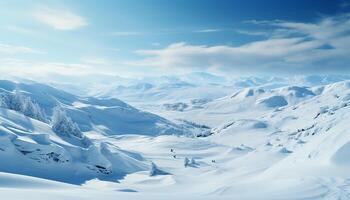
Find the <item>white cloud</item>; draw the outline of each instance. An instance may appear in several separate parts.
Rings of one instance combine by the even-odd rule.
[[[80,85],[84,87],[103,82],[109,83],[115,79],[117,75],[121,76],[130,77],[141,76],[142,74],[136,69],[129,69],[129,66],[123,66],[117,63],[116,66],[107,64],[103,60],[97,59],[89,60],[90,63],[85,62],[79,63],[47,62],[41,61],[31,61],[24,59],[0,58],[0,78],[11,79],[23,79],[36,81],[40,82],[60,84],[65,84]]]
[[[201,29],[203,30],[198,30],[194,32],[201,33],[206,33],[219,32],[223,30],[220,29]]]
[[[224,31],[221,29],[202,29],[200,30],[189,30],[185,31],[173,30],[162,30],[150,32],[129,31],[116,31],[109,33],[109,35],[116,36],[131,36],[150,35],[167,35],[176,34],[193,33],[211,33]]]
[[[255,42],[240,46],[235,47],[231,46],[201,46],[189,45],[185,43],[176,43],[160,50],[140,50],[135,53],[146,56],[148,57],[146,59],[136,62],[132,62],[131,64],[172,68],[176,67],[195,68],[200,69],[221,68],[222,70],[233,69],[246,69],[248,70],[257,69],[263,65],[278,62],[283,62],[286,56],[290,56],[313,49],[321,45],[320,43],[314,41],[302,42],[303,38],[288,38],[286,39],[271,39],[263,41]]]
[[[54,9],[46,7],[42,7],[35,12],[34,15],[36,19],[43,23],[52,27],[55,29],[62,30],[74,30],[85,26],[89,24],[88,23],[86,19],[68,10],[58,9]]]
[[[245,35],[258,36],[268,36],[269,34],[268,32],[260,31],[243,30],[242,30],[239,29],[234,31],[238,32],[237,33]]]
[[[61,85],[61,84],[80,85],[84,88],[88,85],[91,86],[96,83],[100,83],[104,81],[109,81],[113,80],[114,74],[106,70],[100,69],[93,65],[76,63],[66,63],[44,62],[34,62],[26,60],[14,59],[0,59],[0,78],[5,79],[23,79],[46,83],[51,83]]]
[[[168,69],[181,68],[201,70],[209,70],[213,69],[221,71],[250,72],[291,72],[295,73],[332,71],[333,72],[350,72],[350,14],[339,15],[341,16],[329,17],[325,17],[314,23],[289,22],[277,20],[273,21],[252,21],[255,24],[272,27],[271,34],[268,38],[258,41],[251,42],[243,45],[235,46],[224,45],[220,46],[192,45],[184,43],[175,43],[161,49],[139,50],[135,52],[145,57],[143,60],[129,62],[130,65],[150,66]]]
[[[9,54],[26,53],[31,53],[40,54],[44,53],[44,52],[28,47],[23,46],[19,46],[7,44],[0,43],[0,53],[5,54]]]
[[[76,64],[57,63],[53,62],[35,62],[18,59],[0,59],[0,74],[10,74],[14,76],[24,77],[41,78],[46,78],[50,75],[62,75],[79,76],[87,74],[91,74],[95,73],[95,69],[91,66],[88,65]]]

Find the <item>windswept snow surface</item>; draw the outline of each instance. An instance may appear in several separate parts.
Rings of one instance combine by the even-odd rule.
[[[350,199],[350,124],[350,81],[341,81],[335,83],[303,86],[287,85],[274,88],[264,88],[256,86],[238,89],[226,96],[206,102],[199,108],[179,111],[160,108],[153,110],[166,118],[161,118],[175,127],[181,126],[170,121],[180,119],[189,126],[202,127],[203,133],[197,137],[187,134],[148,134],[143,132],[136,134],[108,133],[104,130],[96,129],[91,130],[85,129],[78,117],[82,109],[93,102],[95,106],[113,107],[115,101],[102,102],[94,98],[83,99],[79,97],[72,101],[60,95],[63,106],[81,128],[83,134],[89,142],[78,142],[77,138],[67,138],[53,131],[50,123],[39,121],[14,110],[1,108],[0,117],[0,157],[3,161],[0,166],[0,194],[6,199],[64,199],[226,199]],[[47,96],[38,99],[34,98],[40,90],[28,92],[41,106]],[[80,111],[73,115],[71,109]],[[46,114],[50,116],[49,109]],[[6,91],[11,91],[3,86]]]

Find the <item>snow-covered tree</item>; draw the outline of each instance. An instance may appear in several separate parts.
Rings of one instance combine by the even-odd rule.
[[[83,135],[80,130],[77,124],[73,122],[71,118],[67,116],[66,112],[60,107],[58,106],[56,106],[53,111],[53,115],[51,125],[52,123],[52,130],[58,134],[61,135],[69,137],[74,136],[79,138],[83,138]]]
[[[158,168],[152,161],[151,165],[150,174],[148,175],[153,176],[157,175],[157,172]]]
[[[184,159],[184,166],[187,167],[190,165],[190,161],[186,156]]]
[[[5,95],[1,94],[0,95],[0,107],[5,107],[6,108],[7,107],[6,102]]]
[[[190,158],[185,157],[184,160],[184,166],[186,167],[190,166],[191,167],[195,167],[197,164],[194,158],[188,159]]]
[[[164,175],[168,175],[169,173],[162,170],[158,168],[158,167],[155,163],[151,162],[151,166],[150,173],[149,175],[151,176]]]
[[[46,122],[46,115],[44,111],[40,108],[40,106],[36,103],[29,97],[23,95],[17,91],[13,92],[15,93],[2,93],[0,96],[0,106],[9,109],[17,111],[29,117],[36,119],[40,121]]]
[[[23,102],[22,107],[21,109],[23,114],[25,115],[41,121],[46,121],[46,117],[43,110],[41,109],[39,105],[35,103],[28,97],[29,98],[24,98],[22,104]]]
[[[191,158],[190,163],[192,165],[197,165],[197,164],[194,158]]]

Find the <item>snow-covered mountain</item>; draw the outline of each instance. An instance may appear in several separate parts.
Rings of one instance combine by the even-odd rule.
[[[138,132],[131,134],[116,131],[117,135],[111,135],[112,130],[120,130],[106,123],[107,131],[93,119],[101,115],[110,117],[108,110],[121,111],[115,107],[126,109],[125,113],[136,109],[116,99],[108,99],[80,97],[40,84],[25,84],[3,81],[1,85],[3,97],[7,94],[0,110],[0,157],[8,161],[0,166],[0,170],[8,173],[0,174],[0,187],[2,178],[18,185],[17,188],[28,187],[35,191],[35,187],[27,183],[33,183],[39,187],[49,186],[69,193],[73,198],[86,194],[91,200],[97,196],[105,199],[126,198],[132,195],[134,199],[160,199],[169,198],[169,193],[180,193],[182,199],[346,199],[350,192],[349,173],[349,150],[350,136],[349,132],[350,102],[350,81],[336,81],[336,83],[312,85],[289,84],[278,87],[264,87],[273,84],[274,78],[271,83],[234,89],[232,93],[209,101],[197,102],[197,108],[192,105],[181,110],[165,109],[161,107],[152,110],[164,118],[149,113],[165,124],[165,128],[180,129],[179,135],[164,134],[163,130],[155,133]],[[89,125],[78,117],[89,111],[86,107],[94,107],[94,111],[100,109],[99,114],[92,115]],[[84,185],[78,187],[35,179],[37,177],[69,183]],[[191,137],[181,131],[195,131],[198,137]],[[45,194],[50,194],[52,190],[48,188],[41,191]],[[6,174],[11,173],[33,176],[25,177]],[[147,90],[152,87],[145,85],[138,89]],[[131,126],[136,121],[123,121]],[[19,107],[15,102],[23,102]],[[137,119],[139,115],[130,115]],[[176,120],[182,124],[170,122]],[[36,193],[27,192],[29,196]]]
[[[170,134],[190,134],[190,130],[195,129],[189,125],[178,125],[151,113],[141,111],[117,99],[105,98],[82,98],[43,84],[33,83],[20,83],[3,80],[0,83],[0,157],[7,162],[0,166],[0,171],[28,175],[70,183],[79,184],[91,179],[98,178],[104,180],[112,180],[116,181],[127,174],[139,171],[149,170],[151,166],[140,154],[130,151],[126,151],[108,142],[101,142],[95,139],[110,135],[127,134],[155,135]]]
[[[274,76],[256,77],[252,76],[248,77],[239,77],[231,79],[231,84],[239,88],[258,87],[268,89],[278,88],[279,87],[292,85],[312,87],[313,86],[325,85],[334,83],[342,81],[349,80],[350,76],[348,75],[333,75],[329,74],[327,75],[301,75],[282,77]]]
[[[192,82],[179,80],[167,79],[167,81],[156,82],[146,81],[139,81],[133,84],[127,85],[126,86],[122,85],[110,89],[97,95],[99,96],[106,97],[116,97],[123,100],[131,103],[139,107],[146,107],[151,104],[157,105],[166,103],[189,102],[192,100],[199,99],[210,100],[224,96],[232,92],[234,88],[220,84],[197,82],[198,83]]]
[[[106,98],[118,98],[140,109],[160,113],[159,110],[180,111],[202,108],[204,104],[214,100],[219,99],[232,94],[246,88],[250,89],[255,88],[266,90],[270,90],[293,86],[300,87],[311,87],[330,84],[350,79],[350,76],[344,75],[312,75],[285,77],[276,77],[272,76],[258,77],[237,77],[227,78],[207,73],[200,72],[174,76],[158,76],[138,79],[125,79],[129,81],[112,81],[113,84],[108,84],[91,87],[89,91],[86,88],[74,89],[67,87],[62,88],[73,91],[87,91],[84,93],[92,96]]]
[[[313,88],[296,86],[286,86],[274,89],[265,89],[258,87],[254,87],[238,89],[233,93],[224,97],[194,105],[190,103],[191,104],[164,104],[171,108],[162,109],[162,107],[151,111],[170,119],[183,119],[212,127],[218,126],[223,123],[223,119],[231,119],[248,117],[252,115],[256,115],[273,110],[277,110],[282,107],[294,105],[298,103],[314,97],[318,95],[319,91],[318,87]]]
[[[148,112],[141,111],[115,98],[109,98],[79,97],[69,93],[54,88],[47,85],[36,83],[17,83],[12,81],[2,80],[0,83],[0,92],[3,96],[5,95],[10,96],[16,94],[32,100],[40,107],[47,116],[48,119],[52,114],[54,107],[59,106],[67,112],[67,113],[83,132],[96,132],[109,135],[114,134],[144,134],[148,135],[171,134],[182,134],[184,130],[179,126],[163,118]]]

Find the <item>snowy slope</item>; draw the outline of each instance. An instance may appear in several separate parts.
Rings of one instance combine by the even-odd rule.
[[[99,98],[87,97],[83,98],[54,88],[43,84],[33,83],[19,83],[3,80],[0,83],[0,93],[12,93],[15,91],[29,97],[39,105],[45,112],[49,116],[51,116],[53,108],[58,105],[64,108],[73,121],[77,123],[80,129],[85,132],[88,131],[96,131],[105,134],[145,134],[149,135],[170,134],[182,134],[184,130],[177,125],[163,118],[148,112],[141,111],[115,98]]]
[[[6,109],[0,108],[0,158],[7,161],[1,164],[0,171],[39,177],[71,183],[80,184],[87,180],[95,178],[106,179],[117,179],[128,173],[148,169],[149,165],[141,156],[133,153],[124,151],[117,147],[112,145],[107,142],[103,143],[93,141],[86,137],[78,138],[71,135],[67,136],[57,134],[52,131],[50,125],[28,117],[18,112]]]
[[[1,171],[28,175],[72,183],[68,177],[73,177],[82,186],[73,186],[47,181],[48,188],[38,189],[38,185],[46,184],[45,180],[4,173],[0,175],[0,183],[7,181],[20,184],[6,188],[6,184],[0,184],[0,192],[7,197],[21,199],[17,193],[23,187],[29,187],[25,192],[26,196],[41,200],[44,196],[51,195],[52,199],[74,199],[78,198],[91,199],[101,198],[108,199],[180,199],[349,199],[350,189],[349,159],[350,149],[349,119],[350,115],[350,81],[343,81],[326,85],[307,87],[290,85],[271,89],[256,87],[241,89],[226,97],[207,102],[203,108],[181,111],[162,111],[163,115],[211,125],[210,136],[197,138],[180,135],[163,135],[159,136],[147,135],[89,135],[92,146],[88,148],[51,131],[49,124],[25,116],[13,110],[3,109],[0,115],[1,128],[0,147],[6,151],[0,151],[0,157],[9,161],[1,166]],[[63,155],[58,160],[71,160],[62,164],[44,156],[51,152]],[[149,172],[152,161],[163,172],[155,175]],[[112,170],[113,174],[103,174],[92,169],[102,169],[96,165]],[[35,149],[39,149],[46,154],[37,153]],[[83,106],[75,104],[74,108],[78,109]],[[71,169],[76,169],[80,173],[75,173]],[[174,198],[168,194],[177,194]],[[35,183],[30,188],[29,183]]]
[[[227,112],[227,118],[234,118],[233,112],[243,114],[241,109],[249,109],[253,106],[255,112],[263,107],[277,108],[283,106],[294,104],[316,95],[318,91],[312,91],[311,88],[339,82],[349,79],[350,77],[346,75],[312,75],[288,77],[235,77],[230,80],[228,80],[208,74],[195,73],[177,77],[156,77],[139,81],[135,81],[126,86],[118,86],[107,89],[101,89],[101,95],[107,97],[115,97],[120,98],[143,110],[151,112],[172,120],[183,119],[212,127],[220,124],[223,117]]]
[[[175,112],[178,110],[155,109],[151,111],[169,119],[183,119],[212,127],[221,125],[227,121],[239,118],[243,119],[252,116],[261,114],[270,111],[277,110],[283,107],[294,105],[317,95],[317,94],[307,87],[291,86],[287,86],[274,89],[264,89],[257,87],[253,87],[241,89],[238,90],[232,94],[209,102],[206,102],[199,107],[185,110],[181,112]]]
[[[147,140],[134,138],[126,143],[119,140],[117,144],[127,149],[131,148],[144,153],[148,159],[156,160],[172,174],[172,180],[161,184],[163,192],[185,191],[192,195],[219,195],[221,199],[229,196],[233,199],[341,199],[347,199],[350,187],[349,180],[350,175],[348,171],[349,141],[348,123],[350,107],[350,82],[347,81],[305,90],[299,88],[296,93],[294,87],[281,88],[272,92],[284,96],[288,103],[277,109],[262,107],[257,103],[261,95],[264,99],[266,94],[259,94],[251,101],[258,107],[249,107],[253,110],[262,109],[258,112],[251,112],[234,109],[232,113],[239,112],[245,113],[241,119],[237,114],[234,120],[230,120],[215,128],[214,135],[201,139],[170,138],[165,136]],[[128,175],[123,183],[139,191],[148,190],[155,191],[158,187],[147,189],[139,180],[147,177]],[[184,157],[194,157],[199,166],[188,169],[183,166]],[[169,153],[159,158],[162,154],[154,152],[165,152],[174,147],[178,159],[171,160]],[[246,102],[246,97],[250,92],[245,91],[242,103]],[[225,115],[221,120],[227,120]],[[202,117],[210,115],[210,112]],[[143,146],[147,143],[147,149]],[[289,100],[288,96],[292,96]]]

